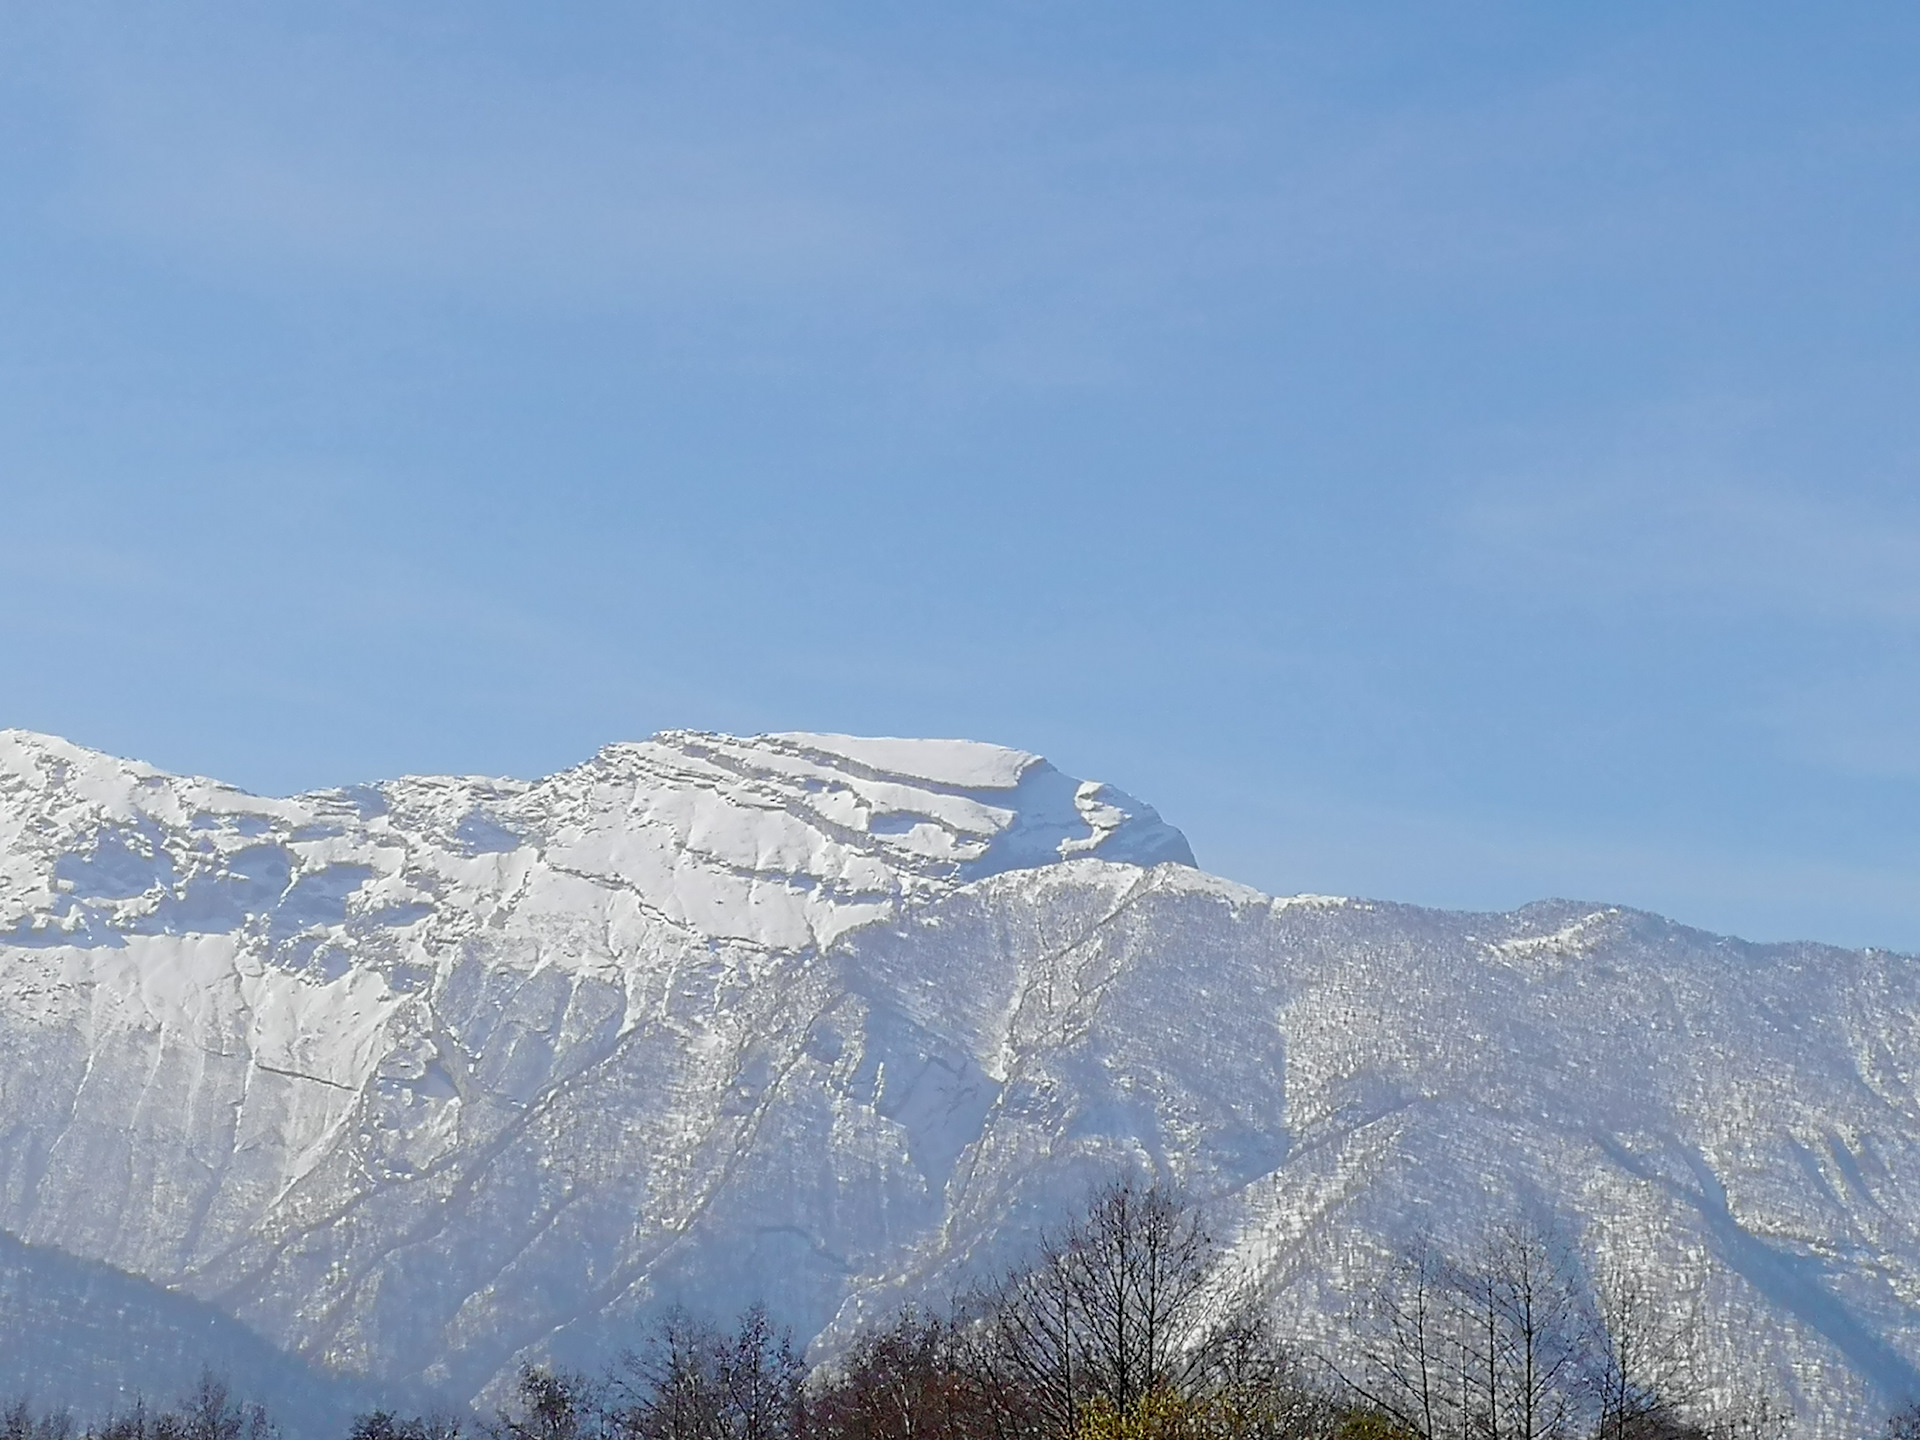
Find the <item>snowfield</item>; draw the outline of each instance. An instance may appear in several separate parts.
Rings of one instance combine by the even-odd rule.
[[[1199,872],[1182,835],[1122,791],[1069,778],[1032,754],[968,742],[666,733],[537,782],[431,776],[270,800],[19,732],[0,732],[0,1228],[38,1253],[102,1263],[240,1322],[289,1356],[362,1385],[488,1401],[530,1360],[597,1364],[630,1343],[637,1319],[673,1299],[722,1315],[760,1298],[820,1350],[908,1298],[938,1299],[1013,1258],[1119,1163],[1151,1167],[1186,1185],[1231,1247],[1235,1283],[1264,1296],[1305,1342],[1325,1336],[1394,1250],[1419,1233],[1466,1240],[1491,1218],[1548,1215],[1594,1258],[1638,1267],[1697,1335],[1702,1365],[1730,1391],[1765,1386],[1795,1405],[1808,1436],[1852,1435],[1891,1401],[1920,1392],[1920,963],[1886,952],[1742,944],[1616,907],[1553,901],[1506,915],[1467,915],[1319,896],[1273,899]],[[97,1405],[109,1358],[92,1357],[71,1398]]]

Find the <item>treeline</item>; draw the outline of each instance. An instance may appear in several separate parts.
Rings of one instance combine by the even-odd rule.
[[[37,1413],[25,1399],[14,1402],[0,1417],[0,1440],[277,1440],[275,1428],[263,1406],[240,1401],[231,1395],[225,1380],[203,1371],[197,1385],[179,1399],[174,1408],[151,1410],[142,1402],[96,1426],[78,1428],[66,1411]]]
[[[1405,1253],[1360,1308],[1329,1370],[1344,1391],[1388,1423],[1395,1434],[1427,1440],[1773,1440],[1791,1434],[1793,1413],[1774,1398],[1761,1393],[1730,1404],[1711,1405],[1688,1322],[1628,1270],[1595,1279],[1581,1257],[1548,1227],[1512,1222],[1491,1231],[1464,1257],[1422,1244]]]
[[[1108,1185],[1062,1233],[1044,1242],[1028,1264],[941,1315],[909,1312],[857,1338],[835,1361],[808,1375],[757,1309],[726,1333],[676,1315],[600,1381],[539,1369],[524,1375],[517,1409],[499,1417],[503,1440],[1782,1440],[1792,1415],[1764,1395],[1733,1406],[1707,1406],[1683,1329],[1628,1279],[1592,1286],[1579,1256],[1541,1226],[1507,1225],[1465,1257],[1416,1248],[1359,1307],[1334,1356],[1312,1361],[1285,1343],[1258,1298],[1238,1294],[1197,1214],[1165,1190],[1121,1180]]]
[[[526,1372],[515,1407],[498,1417],[504,1440],[927,1440],[1174,1440],[1178,1437],[1273,1437],[1389,1434],[1390,1430],[1351,1430],[1356,1405],[1313,1380],[1250,1310],[1225,1310],[1214,1295],[1218,1256],[1194,1215],[1163,1191],[1122,1182],[1109,1186],[1061,1236],[1043,1246],[1033,1262],[941,1315],[910,1311],[856,1338],[833,1362],[809,1373],[758,1308],[724,1332],[681,1314],[669,1317],[609,1374],[597,1380],[547,1369]]]
[[[666,1315],[608,1372],[595,1376],[544,1366],[523,1371],[511,1403],[489,1419],[363,1414],[347,1440],[1783,1440],[1792,1414],[1765,1395],[1714,1407],[1694,1364],[1686,1328],[1627,1274],[1600,1279],[1548,1228],[1514,1223],[1491,1233],[1467,1255],[1416,1247],[1363,1302],[1331,1356],[1310,1359],[1283,1342],[1266,1307],[1236,1293],[1197,1214],[1161,1188],[1118,1179],[1016,1271],[939,1313],[909,1310],[855,1338],[833,1361],[810,1370],[759,1306],[724,1328],[682,1311]],[[270,1440],[274,1429],[263,1411],[235,1403],[216,1379],[209,1377],[173,1411],[136,1411],[85,1432],[19,1405],[6,1415],[0,1440]],[[1888,1423],[1889,1440],[1920,1440],[1920,1408],[1907,1408]]]

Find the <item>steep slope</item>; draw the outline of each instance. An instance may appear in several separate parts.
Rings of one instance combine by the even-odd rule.
[[[474,1392],[559,1322],[647,1296],[655,1267],[737,1176],[737,1160],[758,1121],[748,1049],[765,1034],[804,1035],[825,948],[851,928],[915,912],[977,877],[1081,854],[1191,861],[1184,839],[1120,792],[1071,780],[1029,754],[961,742],[671,735],[605,750],[590,763],[537,784],[426,778],[287,800],[266,800],[17,732],[0,737],[0,1228],[207,1298],[321,1365]],[[910,1230],[926,1221],[924,1194],[904,1220]],[[893,1243],[884,1225],[862,1243]]]
[[[637,1316],[671,1298],[722,1311],[757,1297],[827,1347],[863,1315],[950,1287],[1013,1254],[1118,1160],[1154,1164],[1208,1200],[1248,1279],[1306,1334],[1326,1325],[1392,1246],[1418,1229],[1465,1235],[1491,1212],[1546,1209],[1598,1251],[1644,1264],[1673,1307],[1694,1307],[1705,1356],[1726,1380],[1791,1392],[1814,1434],[1845,1434],[1861,1414],[1920,1387],[1920,1201],[1914,1197],[1920,973],[1906,956],[1729,942],[1620,909],[1553,903],[1505,916],[1457,915],[1342,900],[1270,899],[1198,873],[1183,839],[1141,804],[1015,751],[962,743],[666,734],[537,783],[422,778],[271,801],[13,732],[0,744],[0,1229],[198,1296],[314,1364],[471,1398],[541,1356],[588,1362],[620,1348]]]

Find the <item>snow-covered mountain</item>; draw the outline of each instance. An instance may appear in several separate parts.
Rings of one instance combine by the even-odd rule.
[[[1551,1212],[1599,1256],[1643,1266],[1729,1384],[1764,1384],[1792,1398],[1812,1435],[1841,1435],[1887,1400],[1920,1391],[1920,961],[1881,952],[1741,944],[1619,908],[1554,902],[1494,917],[1307,896],[1273,899],[1198,872],[1183,837],[1137,801],[1017,751],[963,742],[667,733],[538,782],[426,777],[269,800],[19,732],[0,732],[0,1231],[192,1296],[314,1367],[464,1399],[493,1394],[529,1359],[593,1362],[629,1343],[636,1318],[671,1299],[723,1314],[756,1297],[825,1348],[860,1320],[1012,1257],[1122,1160],[1158,1166],[1207,1202],[1245,1277],[1307,1334],[1338,1312],[1366,1271],[1415,1230],[1460,1234],[1516,1206]]]

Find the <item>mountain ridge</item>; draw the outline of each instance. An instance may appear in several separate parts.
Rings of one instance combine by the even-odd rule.
[[[1185,838],[1139,801],[1002,746],[786,734],[744,740],[681,731],[614,746],[543,781],[417,777],[271,800],[15,731],[0,746],[0,1229],[201,1298],[323,1369],[485,1401],[527,1360],[596,1361],[658,1304],[766,1301],[824,1351],[898,1301],[938,1296],[1007,1261],[1113,1165],[1146,1165],[1208,1204],[1242,1282],[1286,1311],[1304,1343],[1328,1338],[1378,1266],[1416,1230],[1460,1234],[1501,1206],[1544,1206],[1604,1257],[1640,1257],[1700,1320],[1700,1343],[1725,1385],[1765,1384],[1793,1398],[1811,1435],[1837,1434],[1920,1385],[1920,1103],[1920,983],[1911,957],[1809,945],[1749,946],[1616,906],[1554,901],[1484,916],[1332,897],[1271,897],[1194,869]]]

